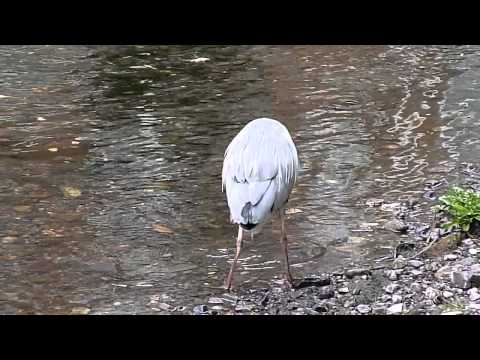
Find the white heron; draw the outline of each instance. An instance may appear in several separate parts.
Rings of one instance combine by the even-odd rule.
[[[242,246],[243,232],[258,233],[263,223],[273,214],[279,216],[281,223],[281,242],[283,246],[285,262],[286,279],[290,284],[294,282],[289,269],[287,236],[285,226],[284,207],[288,199],[296,180],[298,164],[298,157],[296,148],[286,127],[277,120],[266,118],[259,118],[248,123],[235,137],[226,149],[222,172],[222,192],[225,188],[229,208],[231,222],[239,225],[236,246],[236,253],[228,275],[225,281],[225,287],[230,290],[232,283],[233,275]]]

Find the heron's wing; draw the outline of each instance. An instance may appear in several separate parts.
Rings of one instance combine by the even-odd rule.
[[[222,183],[227,193],[227,198],[233,221],[243,223],[247,220],[255,220],[255,223],[263,220],[273,209],[273,205],[282,206],[286,201],[295,181],[298,163],[297,152],[288,132],[284,127],[271,127],[269,123],[265,123],[265,127],[258,126],[254,128],[247,126],[235,137],[227,148],[222,171]],[[249,215],[246,220],[245,211],[245,205],[249,210]]]

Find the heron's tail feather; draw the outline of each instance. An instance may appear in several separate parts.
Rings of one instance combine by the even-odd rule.
[[[274,203],[277,186],[275,180],[269,180],[262,182],[238,183],[233,181],[229,184],[227,192],[227,198],[231,216],[231,221],[238,224],[258,224],[262,222],[270,215]]]

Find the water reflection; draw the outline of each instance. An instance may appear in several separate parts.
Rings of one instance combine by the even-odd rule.
[[[300,210],[289,216],[288,226],[292,245],[291,254],[296,274],[331,270],[352,261],[386,253],[394,240],[390,234],[372,230],[392,215],[365,207],[365,201],[372,197],[393,201],[423,194],[425,180],[434,178],[456,179],[459,162],[474,161],[479,145],[475,117],[477,113],[478,47],[362,46],[21,46],[11,46],[0,48],[0,201],[0,257],[1,312],[67,313],[79,306],[88,307],[95,313],[154,312],[159,301],[190,305],[217,291],[233,252],[235,228],[228,223],[228,211],[220,183],[223,150],[231,139],[248,120],[265,115],[282,119],[289,128],[298,147],[302,169],[289,205]],[[260,287],[281,273],[278,223],[273,223],[259,236],[246,244],[237,281]],[[80,196],[68,197],[61,191],[66,185],[82,191]]]

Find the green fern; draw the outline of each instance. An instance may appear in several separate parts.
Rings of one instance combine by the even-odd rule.
[[[470,190],[466,190],[456,186],[455,186],[447,191],[447,193],[439,198],[442,203],[438,209],[444,211],[450,215],[450,221],[441,226],[445,228],[450,229],[456,226],[460,228],[462,231],[467,232],[470,230],[470,226],[475,222],[480,220],[480,193]]]

